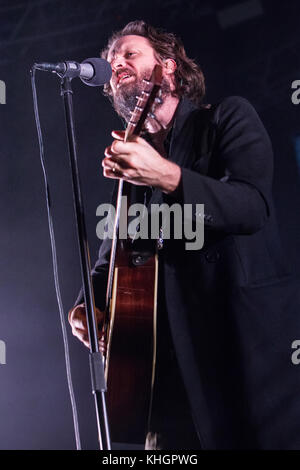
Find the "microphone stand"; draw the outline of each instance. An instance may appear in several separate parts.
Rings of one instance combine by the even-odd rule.
[[[102,353],[99,351],[98,336],[98,330],[96,318],[93,287],[91,277],[91,271],[90,258],[85,225],[84,212],[81,193],[78,167],[77,162],[77,155],[72,97],[73,93],[71,85],[72,76],[61,76],[61,93],[64,105],[69,154],[69,158],[71,169],[73,196],[77,233],[77,237],[79,245],[81,269],[83,289],[87,319],[90,348],[89,358],[92,388],[95,404],[100,450],[111,450],[110,437],[105,397],[106,387],[106,383],[104,373],[104,365]]]

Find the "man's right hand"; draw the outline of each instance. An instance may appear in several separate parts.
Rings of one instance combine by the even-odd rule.
[[[85,346],[90,347],[89,343],[87,323],[86,317],[85,304],[83,303],[76,306],[76,307],[69,311],[68,318],[70,324],[72,328],[73,335],[77,337]],[[104,313],[96,308],[96,315],[98,326],[98,330],[99,348],[104,355],[106,351],[106,347],[102,333],[102,325],[104,317]]]

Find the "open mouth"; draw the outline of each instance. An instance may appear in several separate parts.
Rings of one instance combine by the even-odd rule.
[[[131,75],[127,73],[123,73],[118,76],[117,86],[118,88],[121,84],[126,83],[129,81],[130,81],[130,79],[134,78],[134,75]]]

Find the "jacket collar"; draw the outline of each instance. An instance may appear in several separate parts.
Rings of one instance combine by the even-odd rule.
[[[175,113],[175,118],[170,141],[169,154],[170,160],[176,163],[181,166],[184,166],[186,161],[188,160],[192,144],[193,127],[192,123],[195,112],[198,108],[191,101],[184,97],[180,101],[178,105],[177,109]]]
[[[175,112],[174,123],[170,133],[169,159],[174,162],[182,166],[188,158],[192,141],[191,134],[192,130],[189,124],[190,117],[197,108],[191,101],[184,97],[180,101]],[[162,192],[156,188],[154,190],[149,202],[149,205],[162,202]],[[181,135],[183,130],[185,136]],[[184,127],[186,127],[186,132],[184,131]]]
[[[179,103],[175,112],[175,116],[172,134],[172,140],[180,133],[183,128],[185,123],[190,115],[194,110],[198,109],[196,105],[191,102],[188,98],[184,97],[182,97]]]

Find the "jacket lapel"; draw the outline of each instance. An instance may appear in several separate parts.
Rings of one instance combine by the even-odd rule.
[[[175,116],[170,143],[169,152],[169,160],[181,166],[185,166],[189,158],[193,142],[193,125],[191,125],[195,111],[198,109],[195,105],[186,98],[182,98],[178,105]],[[151,197],[148,203],[148,208],[153,204],[161,204],[163,201],[162,191],[158,189],[154,189]]]

